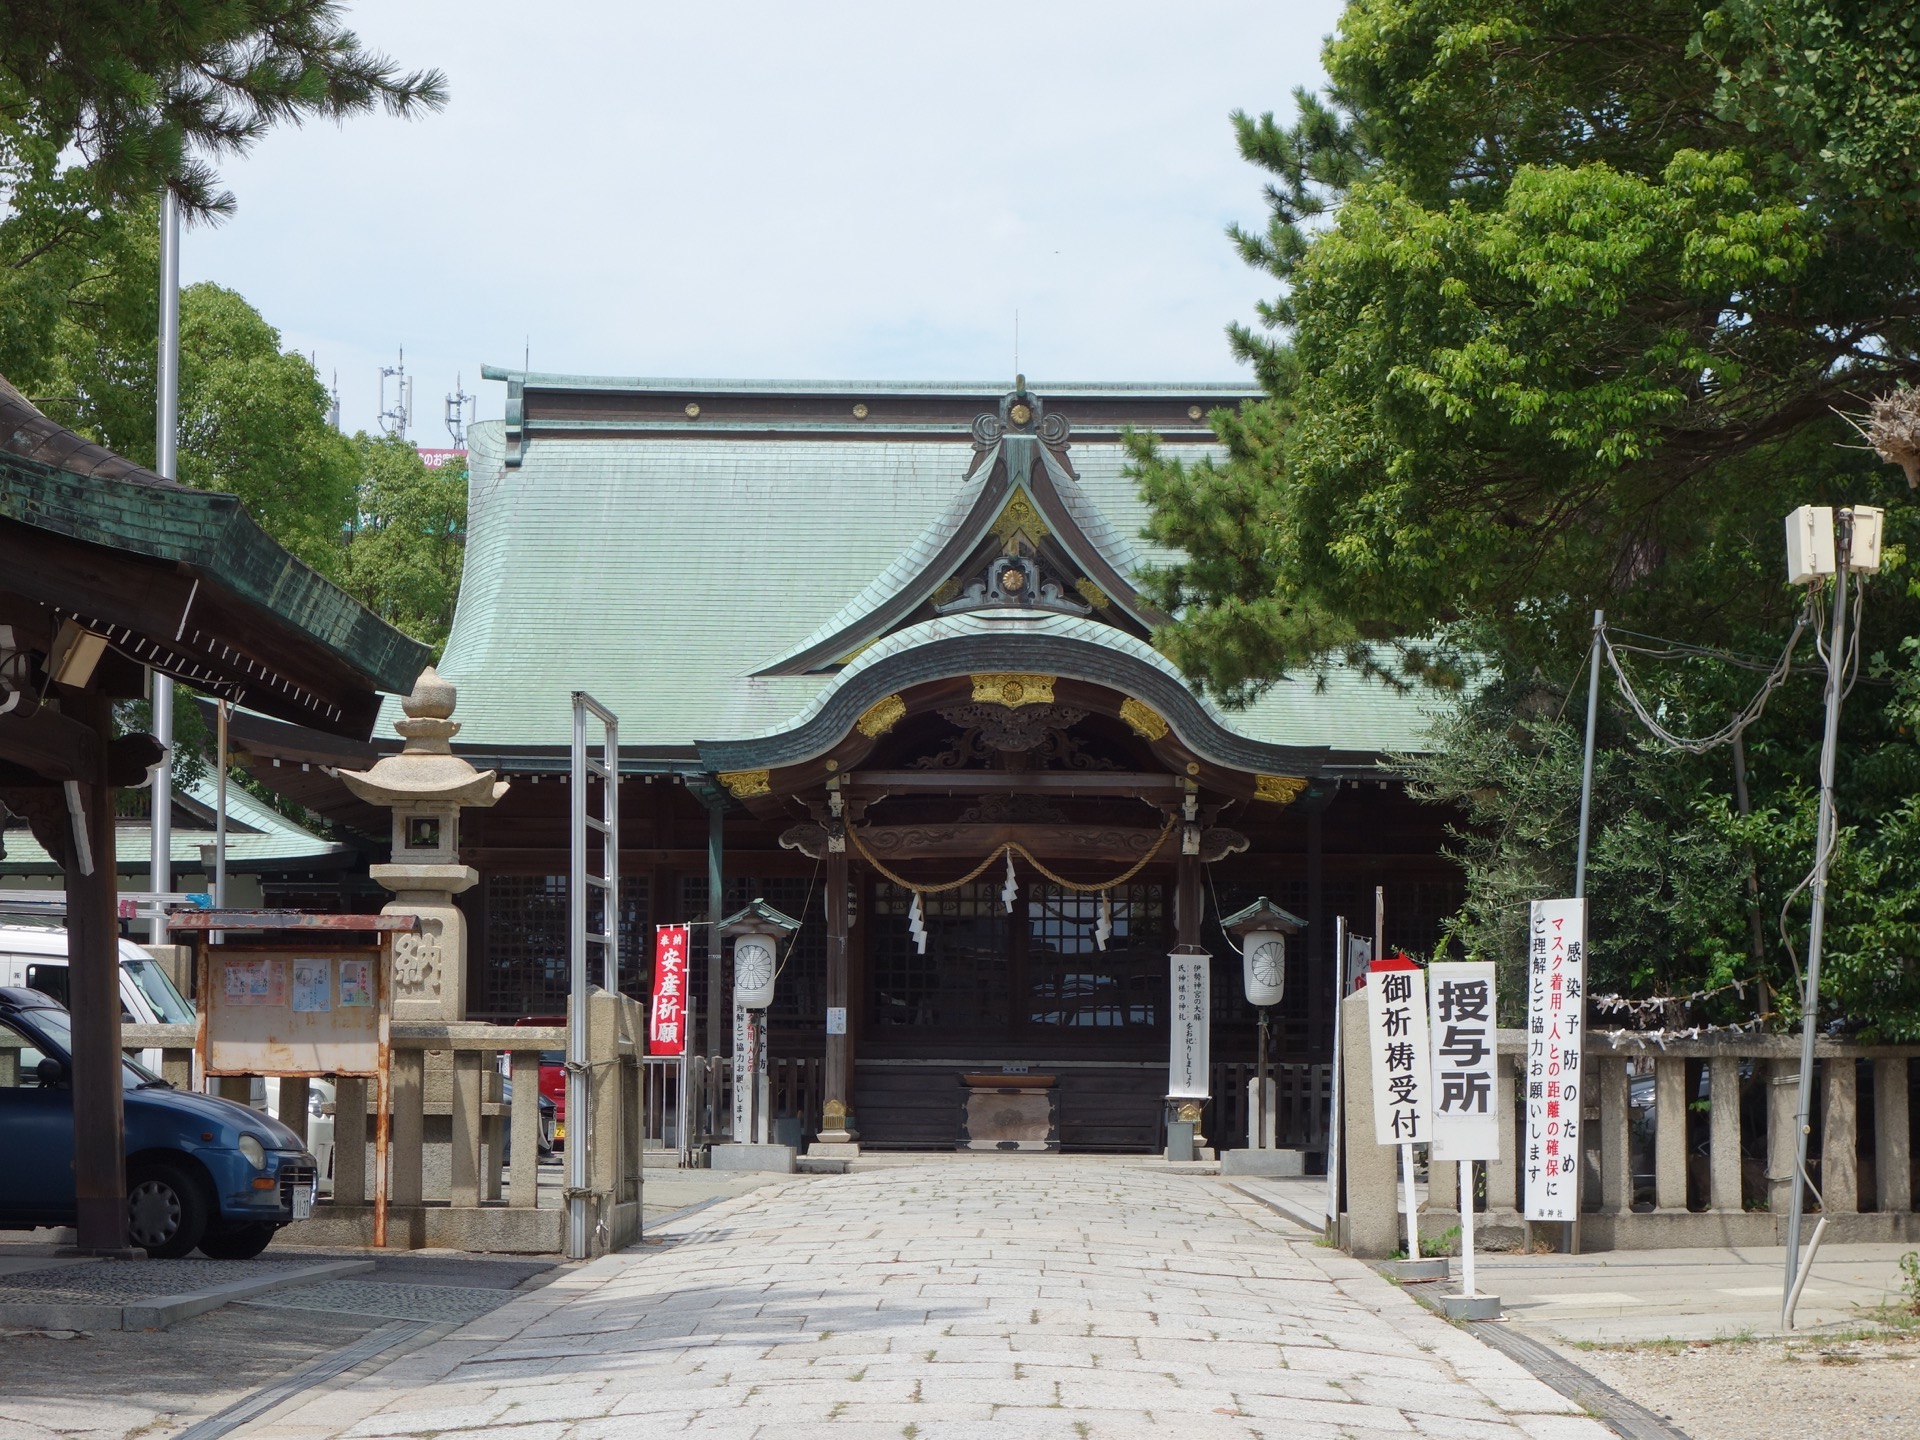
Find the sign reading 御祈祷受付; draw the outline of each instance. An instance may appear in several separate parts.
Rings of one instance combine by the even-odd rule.
[[[1433,1161],[1498,1160],[1500,1152],[1499,1126],[1496,1114],[1496,1054],[1495,965],[1491,962],[1433,963],[1428,971],[1433,1059]]]
[[[1210,1092],[1210,957],[1206,953],[1172,953],[1169,958],[1171,1013],[1168,1097],[1173,1098],[1206,1098]]]
[[[1525,1219],[1572,1222],[1578,1217],[1582,1088],[1580,1084],[1585,985],[1585,900],[1532,901],[1527,944],[1528,1019],[1525,1070],[1527,1132],[1524,1160]]]
[[[1399,956],[1372,964],[1365,978],[1377,1144],[1397,1145],[1428,1141],[1432,1114],[1425,975],[1409,958]]]
[[[680,1055],[686,1051],[686,987],[688,960],[689,930],[686,925],[662,925],[657,927],[653,995],[649,1018],[649,1053],[656,1055]]]

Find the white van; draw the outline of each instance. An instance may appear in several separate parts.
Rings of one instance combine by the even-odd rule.
[[[0,985],[35,989],[69,1005],[67,933],[63,928],[0,925]],[[197,1018],[193,1007],[179,992],[162,966],[132,942],[122,938],[117,942],[120,959],[120,1001],[123,1024],[193,1024]],[[139,1056],[143,1064],[158,1073],[161,1059],[159,1050],[147,1050]]]

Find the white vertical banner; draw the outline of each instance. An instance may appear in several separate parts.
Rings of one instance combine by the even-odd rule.
[[[1169,956],[1171,1013],[1169,1080],[1167,1094],[1169,1098],[1207,1098],[1210,1093],[1210,956],[1202,952],[1186,953],[1175,952]]]
[[[1525,1218],[1531,1221],[1575,1221],[1579,1212],[1581,1113],[1581,1052],[1584,1008],[1586,901],[1563,899],[1531,902],[1527,964],[1528,1006],[1526,1088]]]
[[[1433,963],[1428,970],[1433,1068],[1432,1160],[1437,1161],[1497,1160],[1500,1156],[1500,1137],[1497,1113],[1495,966],[1492,962]]]
[[[1378,1144],[1403,1145],[1424,1142],[1430,1138],[1432,1107],[1425,973],[1410,959],[1398,957],[1373,964],[1366,975],[1366,986],[1376,1137]]]
[[[735,1143],[748,1143],[752,1141],[751,1124],[755,1086],[753,1073],[757,1049],[752,1031],[751,1012],[736,1003],[733,1016],[733,1117],[732,1138]]]

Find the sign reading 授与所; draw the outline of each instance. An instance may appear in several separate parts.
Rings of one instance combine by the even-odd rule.
[[[1572,1221],[1578,1218],[1582,1089],[1580,1083],[1585,985],[1585,900],[1532,901],[1527,942],[1528,1016],[1525,1059],[1526,1143],[1524,1159],[1525,1219],[1539,1221]]]
[[[1431,964],[1428,974],[1433,1062],[1432,1160],[1439,1161],[1499,1160],[1500,1140],[1496,1106],[1497,1061],[1495,966],[1492,962],[1452,962]]]
[[[1175,953],[1169,957],[1171,1015],[1169,1077],[1167,1095],[1171,1098],[1206,1098],[1210,1093],[1210,957],[1204,953]]]
[[[1365,988],[1377,1143],[1395,1145],[1423,1142],[1431,1138],[1431,1075],[1424,973],[1406,956],[1376,962],[1367,972]]]

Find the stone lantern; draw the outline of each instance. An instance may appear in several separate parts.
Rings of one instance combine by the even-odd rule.
[[[399,753],[384,757],[366,772],[340,772],[340,778],[357,797],[392,810],[392,863],[370,866],[370,876],[395,894],[382,913],[419,915],[420,933],[396,936],[392,988],[394,1019],[412,1021],[457,1021],[464,1018],[466,949],[464,918],[452,898],[477,883],[477,871],[459,862],[459,818],[462,807],[494,805],[510,787],[492,771],[480,772],[451,752],[450,742],[461,726],[452,719],[457,690],[429,665],[401,706],[406,717],[394,723],[405,744]]]

